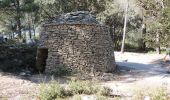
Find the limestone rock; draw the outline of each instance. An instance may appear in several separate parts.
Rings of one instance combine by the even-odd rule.
[[[88,24],[86,23],[93,24],[91,23],[95,24],[98,24],[97,20],[96,22],[96,17],[93,15],[89,13],[91,12],[85,11],[79,11],[75,12],[67,13],[65,15],[65,13],[59,16],[58,16],[55,18],[49,21],[48,23],[55,23],[59,24],[68,23],[85,23]]]
[[[70,69],[73,71],[76,71],[81,72],[85,74],[87,73],[104,72],[111,72],[115,69],[116,65],[115,62],[113,45],[110,34],[109,33],[109,27],[102,25],[98,24],[95,17],[88,12],[84,11],[79,11],[77,12],[73,12],[65,14],[63,14],[53,19],[47,23],[43,25],[41,34],[40,35],[39,48],[44,48],[48,49],[48,57],[46,61],[46,72],[52,72],[61,65]],[[37,58],[40,59],[42,58]]]

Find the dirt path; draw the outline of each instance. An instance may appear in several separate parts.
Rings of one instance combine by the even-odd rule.
[[[169,89],[167,90],[170,91],[170,74],[167,73],[167,67],[170,64],[166,63],[162,63],[161,60],[164,56],[164,55],[149,54],[129,53],[122,54],[118,52],[115,52],[116,61],[119,66],[120,71],[121,71],[120,75],[117,76],[115,81],[111,81],[103,82],[102,84],[109,87],[114,90],[112,91],[119,94],[120,93],[124,94],[129,97],[133,95],[134,91],[134,89],[139,88],[154,87],[158,87],[165,86]],[[0,100],[2,99],[6,100],[36,100],[37,88],[39,84],[39,83],[48,82],[52,79],[50,76],[41,75],[37,75],[25,78],[19,76],[15,76],[8,74],[4,74],[0,71]],[[55,80],[59,80],[61,84],[65,84],[67,79],[59,78]],[[27,97],[30,96],[29,98]]]
[[[125,72],[123,74],[119,76],[119,80],[111,81],[112,82],[102,83],[110,87],[117,92],[123,93],[129,96],[132,96],[134,92],[134,90],[139,88],[143,89],[151,87],[153,87],[151,88],[157,87],[155,88],[164,86],[167,87],[169,94],[170,92],[170,74],[167,73],[168,68],[169,64],[168,63],[164,63],[163,64],[162,59],[164,56],[165,55],[148,54],[130,53],[120,54],[122,53],[116,52],[115,53],[115,58],[117,63],[120,67],[120,70]]]
[[[32,90],[36,90],[35,87],[36,89],[36,84],[31,82],[31,81],[26,80],[16,76],[4,74],[0,73],[0,100],[18,100],[19,97],[20,99],[21,95],[23,99],[24,97],[24,99],[28,97],[30,95],[34,95],[30,93],[32,93]]]
[[[37,96],[38,95],[39,85],[42,83],[47,83],[51,81],[51,80],[55,80],[59,82],[61,85],[65,85],[67,80],[69,79],[65,78],[55,78],[49,75],[41,74],[43,75],[38,74],[36,75],[32,75],[27,77],[27,76],[16,75],[0,72],[0,100],[39,100]]]

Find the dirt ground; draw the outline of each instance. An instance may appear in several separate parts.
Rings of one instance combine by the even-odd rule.
[[[115,52],[116,61],[119,66],[120,73],[119,75],[115,75],[114,81],[109,81],[101,82],[101,84],[107,86],[111,88],[115,94],[121,94],[126,96],[127,97],[131,97],[134,93],[134,89],[140,88],[153,87],[158,87],[165,86],[168,88],[168,92],[170,92],[170,74],[167,73],[169,64],[169,62],[163,62],[162,59],[165,55],[150,54],[138,53],[126,53],[122,54],[118,52]],[[48,82],[52,79],[54,79],[50,76],[44,75],[33,75],[28,77],[24,77],[17,75],[17,76],[10,74],[0,72],[0,100],[39,100],[36,96],[38,92],[38,87],[40,83],[44,83]],[[66,84],[67,78],[55,78],[59,83],[64,84]]]
[[[60,77],[61,78],[55,78],[49,75],[41,74],[34,75],[30,76],[25,76],[9,74],[1,72],[0,75],[0,100],[39,100],[38,96],[37,98],[39,87],[39,85],[42,83],[47,83],[53,80],[54,80],[58,81],[61,85],[65,85],[69,79]]]
[[[116,92],[125,94],[127,96],[132,96],[134,93],[136,89],[143,89],[154,88],[165,87],[167,88],[167,92],[170,93],[170,74],[167,72],[170,64],[170,62],[164,62],[163,60],[164,54],[159,55],[155,54],[146,54],[140,53],[142,54],[136,53],[126,53],[122,54],[119,52],[115,52],[116,61],[119,66],[120,70],[123,72],[120,76],[119,74],[119,80],[112,81],[104,83],[103,84],[112,88]],[[169,59],[168,57],[167,60]]]

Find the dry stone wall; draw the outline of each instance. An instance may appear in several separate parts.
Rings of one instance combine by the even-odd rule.
[[[115,64],[114,53],[112,41],[109,32],[109,27],[104,26],[94,23],[65,23],[55,23],[51,22],[44,25],[44,28],[41,33],[40,38],[39,48],[48,48],[48,57],[46,61],[46,72],[51,72],[57,68],[62,66],[73,70],[85,72],[89,73],[92,72],[99,72],[97,71],[104,72],[114,71],[116,65]]]
[[[36,57],[36,49],[37,49],[36,47],[32,47],[25,45],[13,45],[15,46],[9,45],[11,46],[7,45],[1,45],[0,43],[0,71],[9,72],[18,73],[22,71],[24,69],[30,69],[37,70],[35,69]]]

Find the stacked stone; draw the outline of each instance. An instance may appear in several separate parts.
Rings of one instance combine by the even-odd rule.
[[[48,35],[45,31],[45,29],[42,24],[40,31],[41,35],[40,33],[40,39],[38,43],[38,47],[41,48],[47,48],[47,43]]]
[[[96,17],[88,12],[89,11],[77,11],[79,12],[74,12],[63,14],[59,16],[57,16],[57,17],[53,19],[48,21],[47,23],[57,23],[59,24],[68,23],[72,24],[75,23],[73,24],[78,23],[82,23],[86,24],[84,23],[88,24],[93,23],[94,24],[98,24],[97,20],[96,22]]]
[[[10,72],[14,72],[16,73],[22,70],[23,69],[35,69],[36,55],[36,49],[38,48],[34,47],[30,47],[25,45],[14,45],[16,46],[10,45],[0,45],[0,70]]]
[[[103,72],[107,72],[112,71],[115,69],[115,65],[114,52],[111,38],[109,33],[109,29],[108,27],[97,24],[97,21],[93,19],[95,17],[91,17],[91,19],[84,17],[80,20],[76,20],[79,19],[79,15],[83,16],[93,16],[88,14],[90,13],[85,12],[84,15],[83,14],[83,12],[76,12],[75,14],[73,13],[66,14],[66,16],[74,16],[77,15],[77,16],[74,22],[67,20],[68,21],[63,23],[63,22],[66,18],[61,21],[60,21],[63,16],[59,17],[55,20],[60,20],[56,22],[53,21],[44,25],[45,33],[44,32],[46,39],[43,39],[45,45],[48,49],[48,57],[46,63],[47,63],[46,68],[46,72],[51,72],[57,68],[57,67],[62,65],[64,67],[74,70],[76,70],[84,72],[99,72],[97,71]],[[73,19],[71,18],[70,17],[66,19]],[[42,33],[41,37],[43,37],[44,38]],[[87,20],[89,21],[84,21]]]

